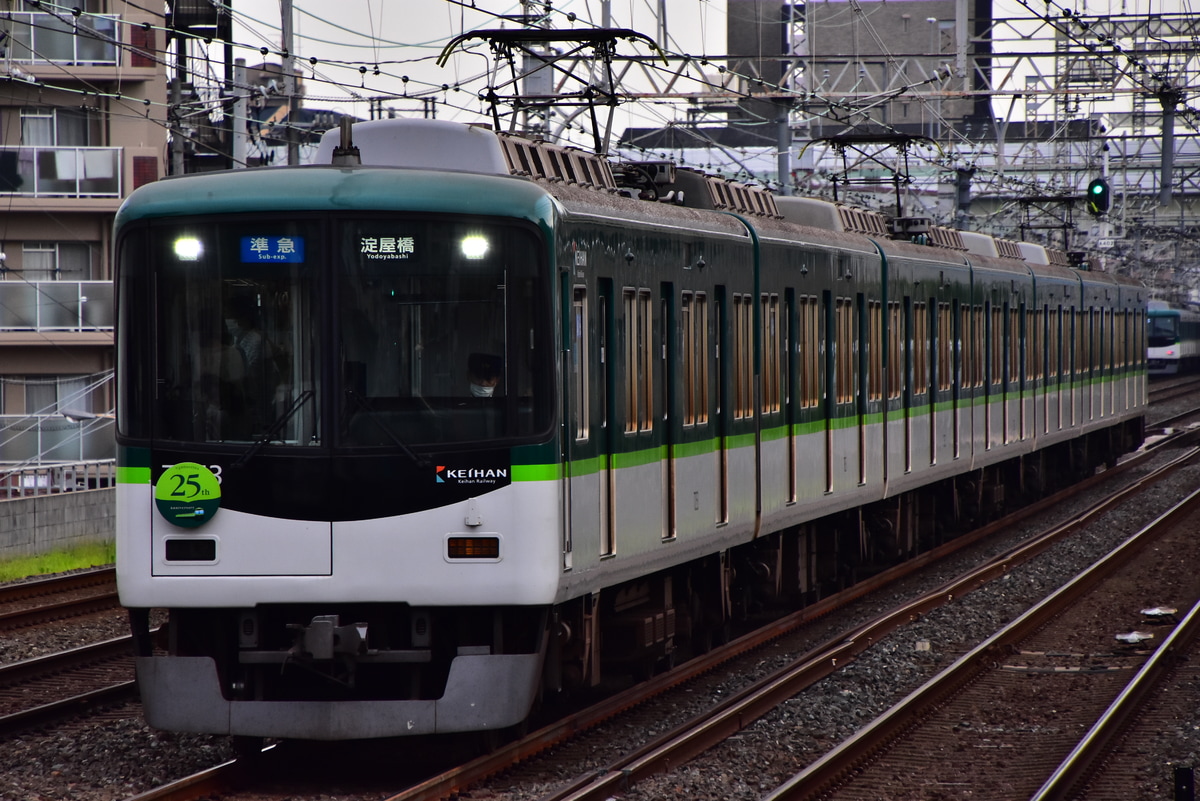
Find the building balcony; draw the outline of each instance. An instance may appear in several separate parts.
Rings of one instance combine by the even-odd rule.
[[[120,198],[122,194],[122,149],[117,147],[0,147],[0,192],[32,198],[57,197],[84,198]]]
[[[114,421],[111,417],[93,417],[82,420],[74,420],[62,414],[47,415],[0,415],[0,472],[13,465],[32,466],[43,466],[49,463],[73,463],[97,460],[112,460],[115,454]]]
[[[12,61],[23,64],[34,64],[52,62],[65,66],[117,66],[119,57],[118,16],[112,15],[82,14],[76,17],[67,12],[62,14],[23,12],[13,12],[7,15],[10,38],[8,58]]]
[[[111,336],[114,324],[113,282],[106,281],[0,281],[0,332],[21,331],[56,331],[77,333],[106,332]]]
[[[5,66],[10,77],[33,84],[44,81],[58,85],[68,82],[85,83],[120,81],[123,94],[142,97],[137,86],[161,80],[160,54],[157,43],[158,35],[154,28],[114,15],[82,14],[75,16],[68,10],[61,13],[9,12],[0,21],[0,32],[7,33]],[[155,25],[161,25],[161,17],[153,17]]]

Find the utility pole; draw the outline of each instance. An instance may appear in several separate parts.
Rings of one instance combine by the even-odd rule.
[[[288,105],[286,133],[288,165],[292,166],[300,164],[296,124],[298,109],[297,91],[295,77],[295,58],[293,52],[293,25],[292,0],[281,0],[282,24],[282,46],[283,52],[282,65],[284,84]]]
[[[176,28],[175,32],[176,60],[175,77],[170,86],[170,112],[172,116],[171,129],[171,175],[182,175],[184,171],[183,110],[183,84],[187,75],[186,40],[182,32]]]
[[[232,169],[241,169],[247,167],[248,151],[247,131],[248,115],[248,99],[246,93],[246,60],[238,57],[235,61],[233,83],[236,99],[233,105],[231,137]]]
[[[1170,205],[1172,196],[1174,149],[1174,124],[1177,105],[1183,100],[1183,93],[1177,89],[1165,89],[1156,96],[1163,109],[1162,126],[1161,157],[1159,187],[1159,205],[1164,207]]]

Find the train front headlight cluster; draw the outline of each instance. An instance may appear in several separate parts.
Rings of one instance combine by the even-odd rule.
[[[201,241],[194,237],[182,237],[176,240],[173,247],[175,255],[180,261],[197,261],[203,253],[203,247]]]
[[[464,258],[471,260],[476,260],[483,259],[487,255],[489,248],[489,242],[487,238],[481,235],[469,235],[462,239],[460,245],[460,250]]]

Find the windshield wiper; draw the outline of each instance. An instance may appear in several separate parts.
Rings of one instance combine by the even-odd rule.
[[[231,469],[241,467],[251,459],[262,447],[271,442],[287,423],[314,394],[313,390],[304,390],[296,397],[288,408],[280,415],[276,419],[261,437],[254,441],[248,449],[231,465]]]
[[[354,403],[358,409],[368,412],[368,417],[414,465],[421,469],[427,469],[430,465],[429,461],[415,453],[402,439],[376,412],[372,407],[368,399],[353,390],[347,389],[346,394]]]

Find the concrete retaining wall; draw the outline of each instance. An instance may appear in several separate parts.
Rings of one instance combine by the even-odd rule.
[[[32,556],[84,544],[113,541],[115,534],[115,489],[105,488],[11,499],[0,501],[0,559]]]

